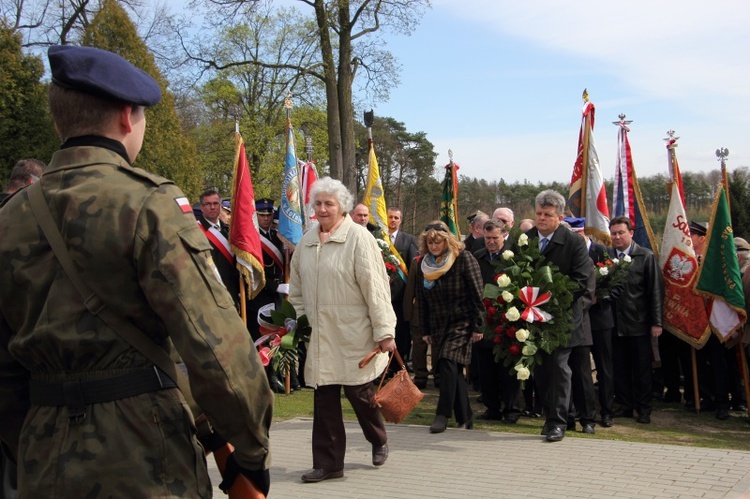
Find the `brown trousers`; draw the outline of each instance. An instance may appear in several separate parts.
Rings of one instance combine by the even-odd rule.
[[[346,435],[343,419],[340,392],[343,386],[345,396],[351,404],[367,441],[374,446],[382,446],[388,441],[383,419],[378,409],[370,404],[373,393],[371,382],[361,385],[352,386],[342,385],[328,385],[316,387],[314,394],[314,412],[312,442],[313,468],[334,471],[343,470],[346,447]]]

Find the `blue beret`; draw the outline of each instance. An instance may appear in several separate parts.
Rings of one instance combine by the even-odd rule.
[[[272,199],[268,198],[264,198],[257,200],[255,204],[257,214],[273,214],[274,208],[274,204]]]
[[[161,90],[158,83],[148,74],[114,53],[96,48],[65,45],[49,47],[48,54],[53,82],[64,88],[71,89],[109,99],[142,106],[153,106],[161,100]]]
[[[576,230],[583,230],[585,226],[585,217],[575,218],[577,217],[566,217],[562,220],[569,224],[571,229]]]

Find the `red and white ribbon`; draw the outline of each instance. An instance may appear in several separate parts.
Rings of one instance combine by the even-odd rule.
[[[519,296],[521,300],[527,307],[521,314],[521,318],[527,322],[531,323],[536,322],[546,322],[552,319],[552,315],[542,310],[538,307],[548,302],[552,296],[550,292],[539,294],[540,288],[536,287],[527,286],[519,290]]]

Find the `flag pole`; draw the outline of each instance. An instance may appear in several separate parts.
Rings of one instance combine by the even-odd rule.
[[[743,335],[741,331],[738,336],[739,340],[736,346],[739,352],[743,381],[745,390],[746,400],[750,400],[750,375],[748,372],[747,360],[742,338]],[[729,152],[727,148],[718,148],[716,151],[717,160],[720,161],[722,178],[728,205],[731,218],[731,205],[728,176],[726,165],[726,161],[729,155]],[[750,408],[748,408],[747,413],[750,417]]]
[[[247,327],[247,305],[246,307],[247,295],[244,278],[241,272],[237,278],[239,279],[240,301],[240,315],[244,323]],[[235,117],[235,151],[238,145],[240,135],[239,128],[239,119]],[[231,218],[230,221],[230,233],[232,229]]]
[[[293,106],[292,93],[288,91],[285,98],[284,103],[286,114],[287,123],[286,140],[286,149],[288,152],[289,142],[293,140],[292,126],[291,121],[291,111]],[[288,282],[288,277],[290,273],[290,247],[284,239],[284,255],[285,259],[284,266],[284,282]],[[285,394],[291,394],[291,370],[293,366],[289,365],[286,370],[285,377]],[[304,231],[305,224],[305,216],[303,208],[303,195],[300,191],[299,204],[301,219],[301,224]],[[297,176],[297,185],[301,186],[300,170],[298,167]]]
[[[675,155],[675,150],[679,137],[675,137],[675,131],[671,129],[666,132],[668,137],[662,140],[667,141],[668,163],[670,179],[670,183],[677,182],[679,174]],[[691,357],[694,400],[696,414],[700,414],[700,393],[699,389],[696,350],[695,346],[691,344]],[[682,197],[681,187],[678,183],[678,191]],[[669,184],[666,188],[671,192]]]
[[[581,183],[581,205],[580,216],[585,217],[586,215],[587,192],[588,164],[589,145],[590,139],[591,124],[590,123],[591,115],[589,112],[584,118],[584,127],[582,141],[582,160]],[[587,89],[584,89],[582,96],[584,105],[589,102],[589,99]]]

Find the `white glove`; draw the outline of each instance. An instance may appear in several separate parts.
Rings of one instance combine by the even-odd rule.
[[[279,284],[276,290],[277,293],[288,295],[289,293],[289,284],[287,283],[281,283],[283,284]]]

